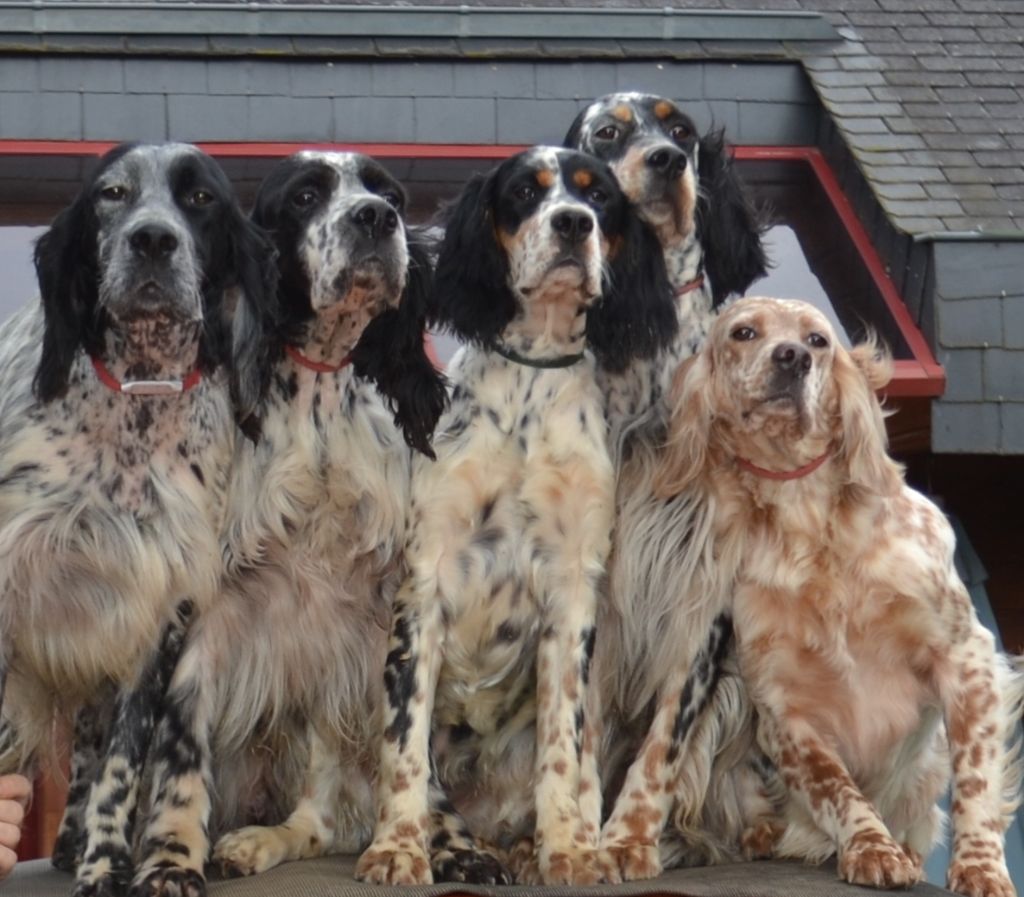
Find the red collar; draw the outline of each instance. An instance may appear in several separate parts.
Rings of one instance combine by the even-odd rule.
[[[674,290],[674,295],[678,297],[686,294],[703,286],[705,278],[703,274],[699,274],[696,278],[682,285]]]
[[[189,390],[198,384],[201,378],[202,374],[198,367],[194,369],[183,379],[149,380],[132,380],[122,382],[116,379],[98,356],[90,355],[90,359],[99,380],[111,390],[129,395],[141,395],[145,396],[178,394]]]
[[[831,451],[827,450],[823,455],[794,470],[779,472],[760,467],[745,459],[738,457],[736,459],[738,466],[742,469],[766,479],[785,481],[798,479],[806,476],[818,469],[830,457]]]
[[[315,361],[305,356],[294,346],[286,343],[285,348],[286,353],[298,364],[319,373],[334,373],[340,371],[351,363],[352,359],[351,355],[346,356],[339,364],[335,365]]]

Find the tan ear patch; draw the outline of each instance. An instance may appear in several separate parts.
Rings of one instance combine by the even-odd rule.
[[[589,187],[593,181],[593,176],[591,172],[583,169],[579,169],[573,175],[573,180],[576,186],[582,189]]]
[[[535,175],[535,179],[540,186],[546,189],[551,187],[555,181],[555,175],[550,169],[540,169]]]
[[[620,104],[612,109],[611,115],[618,120],[625,123],[629,123],[633,121],[633,113],[630,107],[624,104]]]
[[[663,120],[670,116],[675,111],[673,105],[667,101],[662,100],[654,105],[654,114],[659,120]]]

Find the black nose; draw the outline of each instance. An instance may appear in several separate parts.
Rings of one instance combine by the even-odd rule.
[[[556,214],[552,220],[552,226],[556,233],[569,243],[574,245],[583,242],[593,230],[594,224],[593,216],[586,212],[563,211]]]
[[[164,260],[173,254],[179,244],[177,237],[167,228],[159,224],[150,223],[138,226],[128,237],[129,244],[135,254],[151,260]]]
[[[687,163],[687,158],[684,152],[679,148],[667,145],[661,145],[649,151],[645,158],[646,165],[656,172],[670,178],[678,177],[685,170]]]
[[[785,342],[776,346],[772,353],[772,361],[778,370],[790,373],[798,377],[803,377],[810,369],[812,365],[811,353],[804,347],[796,343]]]
[[[375,240],[390,236],[396,231],[398,224],[398,214],[389,204],[382,200],[371,199],[364,202],[355,207],[350,214],[351,219],[362,232],[368,237]]]

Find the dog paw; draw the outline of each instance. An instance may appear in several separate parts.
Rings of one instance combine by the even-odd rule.
[[[602,849],[609,857],[617,870],[621,881],[629,881],[650,879],[658,877],[662,871],[660,852],[657,844],[637,842],[635,843],[617,843],[603,844]]]
[[[119,876],[112,874],[104,874],[86,879],[78,878],[75,882],[72,892],[72,897],[123,897],[127,889],[128,881],[126,876]]]
[[[769,821],[761,821],[755,825],[748,827],[741,836],[740,844],[744,858],[748,860],[758,860],[771,859],[774,855],[775,847],[785,828],[778,823]]]
[[[486,850],[473,849],[440,850],[431,861],[434,882],[458,882],[474,884],[507,885],[514,883],[512,874],[499,859]]]
[[[355,879],[369,883],[385,885],[403,885],[432,884],[433,880],[429,859],[426,854],[419,846],[404,845],[393,849],[369,847],[360,857],[355,868]]]
[[[81,832],[70,829],[62,829],[55,842],[51,857],[51,863],[55,869],[69,873],[75,873],[82,858],[82,852],[84,845],[84,838]]]
[[[542,884],[538,860],[533,839],[529,838],[521,838],[512,848],[505,853],[505,860],[508,867],[512,872],[516,884],[538,886]]]
[[[138,874],[129,891],[129,897],[206,897],[206,882],[201,872],[180,867],[165,866],[146,870]]]
[[[1004,868],[996,868],[994,863],[971,864],[954,860],[950,865],[947,877],[949,890],[966,897],[1016,897],[1016,890]]]
[[[280,864],[287,857],[287,847],[272,827],[249,826],[224,835],[216,844],[213,853],[213,860],[225,877],[236,877],[247,876],[263,872]]]
[[[868,832],[855,835],[843,846],[839,862],[839,876],[850,883],[879,888],[894,889],[911,887],[920,880],[921,870],[902,848],[888,836],[878,832]]]
[[[617,864],[607,851],[588,848],[573,848],[565,850],[555,850],[548,853],[542,851],[539,861],[539,868],[541,883],[547,885],[560,885],[575,886],[620,883],[621,877]]]

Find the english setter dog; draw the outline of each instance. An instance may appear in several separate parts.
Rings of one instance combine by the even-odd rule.
[[[730,844],[738,841],[742,825],[736,803],[760,799],[762,777],[748,765],[750,706],[736,675],[725,675],[732,625],[721,604],[721,588],[710,594],[708,572],[714,569],[706,511],[687,493],[667,502],[654,494],[654,476],[668,421],[666,398],[676,367],[700,348],[718,312],[730,295],[743,293],[767,269],[757,214],[732,162],[720,130],[700,137],[692,120],[664,97],[622,92],[596,100],[580,113],[566,136],[566,143],[607,160],[631,202],[658,234],[675,294],[678,334],[660,353],[616,371],[599,371],[599,383],[607,398],[611,448],[616,466],[616,524],[609,570],[608,599],[601,602],[594,664],[604,727],[602,773],[608,780],[609,798],[621,794],[601,838],[626,879],[656,877],[663,865],[657,842],[674,806],[676,829],[685,836],[664,859],[694,863],[731,855]],[[673,753],[663,781],[652,782],[646,773],[667,738],[679,742],[688,734],[698,741],[684,766],[679,750]],[[712,773],[711,763],[721,751],[718,763],[735,771]],[[711,699],[718,704],[709,714],[702,711]]]
[[[75,756],[69,803],[54,862],[78,872],[77,893],[106,893],[123,883],[130,869],[128,820],[151,730],[189,615],[206,610],[216,593],[221,564],[218,541],[226,507],[236,416],[243,420],[256,406],[261,384],[246,373],[260,367],[277,282],[269,242],[244,216],[219,165],[191,145],[121,145],[104,156],[92,178],[40,239],[34,251],[42,302],[28,304],[0,329],[0,606],[5,719],[15,740],[3,763],[31,769],[50,752],[54,721],[75,715]]]
[[[232,475],[225,541],[226,576],[216,604],[194,624],[167,696],[167,710],[153,745],[156,803],[142,841],[142,859],[132,893],[140,895],[202,894],[211,820],[214,833],[261,821],[223,836],[213,857],[230,874],[252,874],[282,862],[366,845],[373,823],[373,771],[377,753],[375,711],[380,703],[392,595],[399,584],[408,508],[411,454],[405,442],[430,455],[430,436],[446,399],[443,379],[424,353],[424,319],[430,270],[425,253],[404,224],[405,191],[378,162],[359,154],[304,152],[278,163],[258,190],[252,219],[269,233],[278,250],[281,320],[266,398],[259,408],[259,441],[238,443]]]
[[[621,370],[635,358],[652,355],[673,337],[675,320],[658,241],[629,205],[607,166],[590,155],[542,146],[517,155],[466,185],[451,214],[438,261],[432,310],[439,322],[468,343],[449,366],[453,400],[435,435],[436,463],[416,462],[413,479],[412,527],[406,556],[411,570],[397,597],[386,670],[387,700],[374,842],[357,863],[357,878],[378,883],[423,883],[433,879],[506,880],[472,836],[505,846],[536,833],[536,858],[531,852],[524,863],[545,883],[588,883],[615,877],[597,849],[601,799],[584,699],[593,644],[597,591],[611,540],[613,477],[596,368]],[[443,784],[470,824],[446,824],[447,810],[434,799]],[[438,765],[430,753],[433,723]]]
[[[883,414],[873,391],[888,381],[890,365],[870,342],[846,352],[821,312],[802,302],[754,299],[737,302],[720,316],[700,357],[679,373],[668,446],[658,476],[659,495],[696,487],[711,510],[718,563],[736,573],[733,612],[740,668],[759,712],[758,739],[788,785],[789,804],[782,820],[762,820],[748,838],[773,854],[819,861],[837,852],[841,878],[873,887],[909,887],[921,878],[923,857],[933,845],[941,815],[935,805],[953,773],[953,840],[949,888],[970,897],[1009,897],[1014,894],[1004,858],[1003,832],[1019,801],[1020,769],[1006,744],[1020,718],[1024,679],[994,647],[994,637],[980,624],[954,565],[954,533],[939,508],[904,483],[901,469],[887,454]]]

